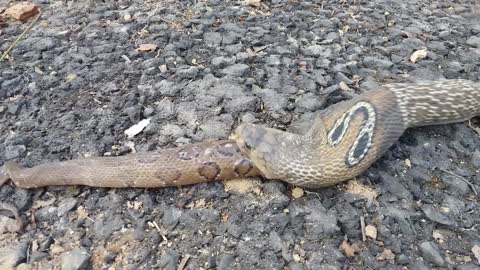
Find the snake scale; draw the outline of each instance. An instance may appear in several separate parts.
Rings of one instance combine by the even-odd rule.
[[[261,176],[270,179],[279,179],[294,185],[315,188],[337,184],[360,174],[385,153],[407,128],[421,126],[461,122],[480,114],[480,83],[459,79],[409,83],[387,84],[346,101],[337,103],[318,113],[308,132],[302,135],[295,134],[251,124],[243,124],[238,127],[230,140],[192,144],[153,152],[132,154],[118,157],[98,157],[43,164],[30,168],[20,168],[14,163],[8,162],[0,168],[0,186],[10,179],[17,187],[30,188],[52,185],[82,185],[100,187],[154,187],[177,186],[210,181],[223,180],[242,177]]]

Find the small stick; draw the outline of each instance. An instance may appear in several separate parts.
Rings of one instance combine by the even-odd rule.
[[[456,177],[465,182],[466,184],[470,186],[470,187],[474,193],[474,194],[478,196],[478,192],[476,190],[475,186],[463,177],[453,172],[447,170],[441,169],[440,170],[446,173]]]
[[[472,125],[471,119],[469,120],[468,121],[468,127],[472,129],[476,134],[480,136],[480,130]]]
[[[1,63],[8,54],[16,45],[23,37],[33,26],[34,24],[38,19],[41,16],[42,12],[40,11],[38,15],[32,20],[28,26],[15,40],[9,47],[2,55],[0,58],[0,61]]]
[[[365,224],[364,217],[362,216],[360,216],[361,231],[362,233],[362,241],[366,241],[365,228]]]
[[[187,263],[191,256],[191,255],[188,254],[184,256],[181,261],[177,269],[178,270],[183,270],[185,267]]]
[[[156,228],[163,240],[167,242],[168,240],[165,235],[161,230],[157,223],[154,221],[152,221],[152,223]]]

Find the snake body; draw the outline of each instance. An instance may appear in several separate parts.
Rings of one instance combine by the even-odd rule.
[[[83,185],[101,187],[154,187],[177,186],[210,181],[231,179],[241,177],[262,176],[269,179],[278,179],[295,185],[314,188],[337,184],[360,174],[385,153],[407,128],[429,125],[444,124],[464,121],[480,114],[480,84],[466,80],[441,80],[425,82],[388,84],[332,106],[319,112],[310,130],[304,135],[295,134],[251,124],[242,124],[236,130],[231,140],[199,143],[147,153],[132,154],[119,157],[103,157],[80,159],[39,165],[32,168],[20,168],[14,163],[6,163],[0,170],[0,185],[9,180],[19,187],[30,188],[52,185]]]

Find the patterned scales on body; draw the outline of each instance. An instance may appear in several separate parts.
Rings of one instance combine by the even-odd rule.
[[[467,120],[479,114],[480,110],[480,84],[466,80],[441,80],[433,82],[423,82],[412,84],[406,84],[402,83],[385,85],[383,88],[391,91],[395,94],[401,114],[407,128],[430,125],[435,125],[460,122]]]

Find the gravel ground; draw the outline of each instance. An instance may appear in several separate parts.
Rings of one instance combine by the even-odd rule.
[[[304,131],[314,112],[384,83],[446,78],[480,79],[480,7],[474,1],[380,0],[310,1],[280,0],[262,1],[259,6],[250,6],[241,1],[168,1],[109,0],[59,1],[38,0],[43,12],[39,21],[10,54],[10,59],[0,64],[0,160],[17,160],[24,166],[88,156],[125,154],[134,146],[140,152],[197,141],[226,138],[240,122],[252,122],[292,131]],[[292,187],[276,181],[241,182],[249,191],[226,189],[227,183],[213,183],[166,189],[105,189],[81,187],[54,187],[26,190],[7,185],[0,188],[0,200],[17,206],[27,224],[22,233],[0,233],[0,266],[18,265],[18,269],[244,269],[480,269],[474,250],[480,246],[480,200],[475,191],[480,191],[480,138],[476,131],[478,120],[470,124],[464,123],[409,130],[389,152],[365,173],[347,184],[319,190],[306,190],[302,197],[292,196]],[[12,22],[0,30],[0,51],[4,52],[27,25]],[[123,131],[145,118],[151,118],[151,125],[133,139],[128,139]],[[410,54],[427,47],[428,57],[416,63],[410,62]],[[137,51],[139,44],[156,44],[159,48],[152,52]],[[0,7],[12,1],[0,0]]]

